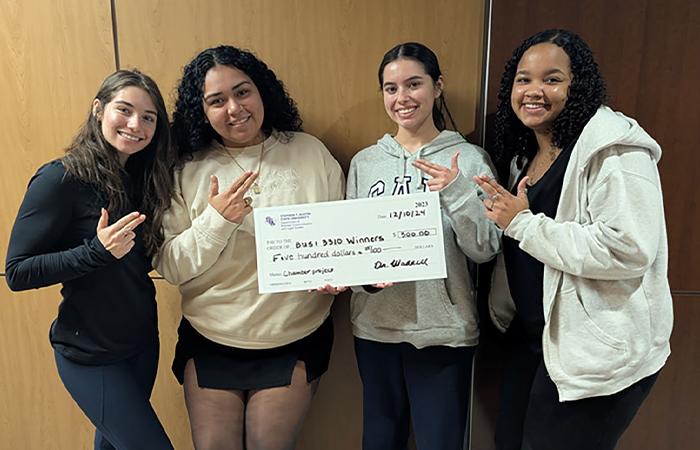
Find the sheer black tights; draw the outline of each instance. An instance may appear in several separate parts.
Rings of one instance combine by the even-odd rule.
[[[293,450],[312,398],[317,388],[319,379],[307,384],[305,366],[303,362],[298,361],[294,369],[290,386],[247,391],[232,391],[202,388],[198,386],[194,361],[190,360],[186,365],[184,379],[185,398],[189,416],[195,450]]]

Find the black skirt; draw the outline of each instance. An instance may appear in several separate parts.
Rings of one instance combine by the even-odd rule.
[[[212,341],[203,336],[183,317],[178,330],[178,339],[172,369],[179,382],[183,385],[185,364],[193,358],[199,387],[226,390],[255,390],[290,385],[294,367],[297,361],[303,361],[306,367],[307,383],[317,379],[327,371],[334,337],[332,319],[330,315],[317,330],[309,335],[299,340],[283,346],[269,349],[245,349],[223,345]]]

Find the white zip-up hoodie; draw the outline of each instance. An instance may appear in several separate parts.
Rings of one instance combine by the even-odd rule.
[[[657,166],[661,153],[659,145],[633,120],[602,106],[584,128],[573,149],[565,174],[557,213],[554,219],[526,210],[519,213],[505,230],[506,235],[518,240],[521,248],[544,264],[543,296],[545,323],[542,339],[544,361],[549,374],[558,388],[560,402],[613,394],[660,370],[670,353],[669,340],[673,323],[672,301],[667,278],[667,240],[661,186]],[[515,312],[504,277],[503,265],[498,265],[494,275],[495,282],[490,301],[491,316],[502,331],[507,327]],[[517,170],[512,170],[512,179],[517,179]]]

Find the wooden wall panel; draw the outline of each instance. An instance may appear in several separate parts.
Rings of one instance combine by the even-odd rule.
[[[664,153],[659,167],[663,183],[669,242],[669,278],[673,292],[689,291],[694,295],[674,297],[676,313],[671,357],[649,398],[621,442],[620,449],[653,449],[688,450],[697,446],[700,415],[691,406],[699,393],[695,381],[698,374],[697,339],[696,327],[700,286],[699,242],[694,229],[700,218],[697,193],[694,186],[695,172],[700,165],[700,156],[696,150],[700,143],[700,111],[692,106],[700,102],[700,92],[696,87],[700,74],[700,61],[697,57],[696,43],[700,37],[700,4],[681,0],[592,0],[560,3],[538,0],[495,0],[493,4],[489,76],[488,113],[495,113],[497,92],[504,65],[514,49],[525,38],[547,28],[565,28],[579,33],[592,48],[607,83],[611,106],[636,119],[662,146]],[[488,323],[484,323],[480,356],[478,360],[474,428],[474,449],[492,450],[502,353],[499,340]]]
[[[620,441],[618,450],[689,450],[697,448],[700,437],[700,414],[696,403],[700,397],[700,363],[700,329],[697,325],[700,321],[700,296],[674,296],[674,305],[676,321],[671,341],[672,353],[666,365],[662,370],[653,389],[630,427]]]
[[[479,98],[483,24],[483,2],[477,0],[440,2],[440,8],[421,0],[395,0],[379,2],[368,0],[293,0],[282,2],[274,0],[246,1],[212,0],[204,4],[185,0],[161,1],[117,0],[116,5],[121,62],[123,67],[136,66],[151,74],[159,83],[164,92],[172,93],[184,64],[206,47],[223,43],[251,49],[272,68],[285,83],[293,98],[298,102],[307,130],[324,141],[345,168],[357,150],[376,141],[381,134],[393,129],[384,112],[376,75],[377,67],[385,51],[399,42],[417,40],[429,45],[439,56],[447,81],[446,94],[456,120],[465,134],[473,131]]]
[[[0,169],[0,186],[3,194],[0,198],[0,256],[4,263],[8,236],[20,202],[30,177],[42,163],[61,155],[75,132],[87,116],[92,98],[103,78],[115,69],[109,0],[84,2],[80,0],[3,0],[0,15],[0,97],[3,101],[0,116],[3,131],[0,135],[0,148],[3,153],[3,163]]]
[[[639,121],[661,145],[664,151],[660,165],[669,235],[670,269],[671,286],[673,290],[700,292],[700,236],[697,232],[697,225],[700,221],[700,198],[696,182],[697,172],[700,167],[700,109],[695,106],[700,104],[700,90],[697,85],[700,78],[700,59],[697,44],[700,40],[700,3],[681,0],[648,0],[642,63],[637,69],[639,88],[634,94],[637,99],[636,117]]]
[[[87,114],[94,94],[103,78],[115,69],[109,0],[84,1],[80,0],[3,0],[0,12],[0,95],[3,103],[0,109],[0,150],[4,156],[0,168],[0,257],[4,264],[9,233],[30,177],[42,163],[59,156]],[[0,380],[0,448],[15,449],[92,449],[92,427],[64,389],[57,375],[48,336],[49,326],[55,315],[60,296],[56,287],[18,294],[9,291],[3,279],[0,283],[0,316],[4,319],[0,331]]]
[[[299,105],[306,130],[323,140],[345,169],[356,151],[372,143],[385,132],[394,129],[385,114],[376,76],[377,67],[385,51],[399,42],[414,40],[427,44],[438,54],[447,83],[446,93],[451,110],[462,131],[468,133],[474,130],[480,90],[483,24],[483,1],[441,1],[440,7],[418,0],[377,2],[369,0],[301,0],[287,1],[263,0],[254,2],[211,0],[205,3],[182,0],[163,2],[152,0],[116,0],[116,14],[121,67],[139,67],[154,77],[172,106],[174,99],[174,90],[183,65],[204,48],[223,43],[251,49],[275,71]],[[347,296],[340,296],[334,308],[336,339],[329,372],[323,379],[304,427],[298,448],[306,450],[324,449],[359,449],[361,436],[361,391],[353,354]],[[172,419],[180,424],[186,413],[180,396],[170,397],[179,388],[169,370],[168,345],[173,344],[175,323],[161,315],[162,361],[154,398],[154,403],[177,449],[190,445],[185,434],[175,437]],[[161,311],[178,303],[178,293],[159,284]]]
[[[0,344],[2,348],[0,355],[0,404],[0,449],[68,449],[85,450],[92,449],[92,444],[94,429],[64,388],[57,374],[53,352],[48,339],[49,326],[55,317],[60,295],[57,287],[18,293],[11,293],[4,281],[0,285],[0,315],[3,319],[3,325],[0,329]]]
[[[497,91],[504,65],[514,49],[528,36],[548,28],[565,28],[579,33],[592,49],[607,83],[611,106],[636,119],[660,144],[664,152],[660,165],[668,224],[670,255],[670,278],[672,290],[700,292],[700,253],[686,250],[700,247],[700,241],[693,226],[700,221],[700,209],[694,185],[694,173],[700,165],[700,153],[695,150],[700,144],[700,109],[689,106],[700,103],[700,91],[696,87],[700,74],[700,60],[697,56],[696,44],[700,38],[700,4],[683,0],[589,0],[584,2],[554,3],[545,1],[501,0],[493,4],[491,59],[489,78],[488,112],[495,112]]]

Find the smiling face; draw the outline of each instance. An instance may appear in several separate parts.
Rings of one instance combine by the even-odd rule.
[[[400,58],[386,65],[383,72],[383,82],[382,86],[385,109],[388,115],[400,128],[399,133],[403,130],[416,134],[422,130],[435,128],[432,112],[435,101],[440,95],[442,91],[442,77],[435,84],[421,63],[413,59]]]
[[[203,105],[205,116],[213,128],[219,135],[226,146],[233,147],[243,147],[260,143],[264,138],[261,129],[264,118],[264,106],[259,91],[251,79],[243,72],[235,68],[223,65],[215,65],[206,73],[203,90]]]
[[[548,133],[553,122],[565,108],[572,79],[570,59],[563,49],[556,45],[549,43],[542,43],[530,47],[523,55],[517,67],[511,93],[511,106],[518,119],[527,127],[539,133]]]
[[[144,149],[151,141],[155,133],[158,117],[153,101],[147,92],[139,87],[129,86],[118,91],[112,99],[104,107],[99,100],[95,99],[93,103],[93,113],[100,122],[101,131],[104,137],[118,153],[120,163],[124,165],[130,156]]]

